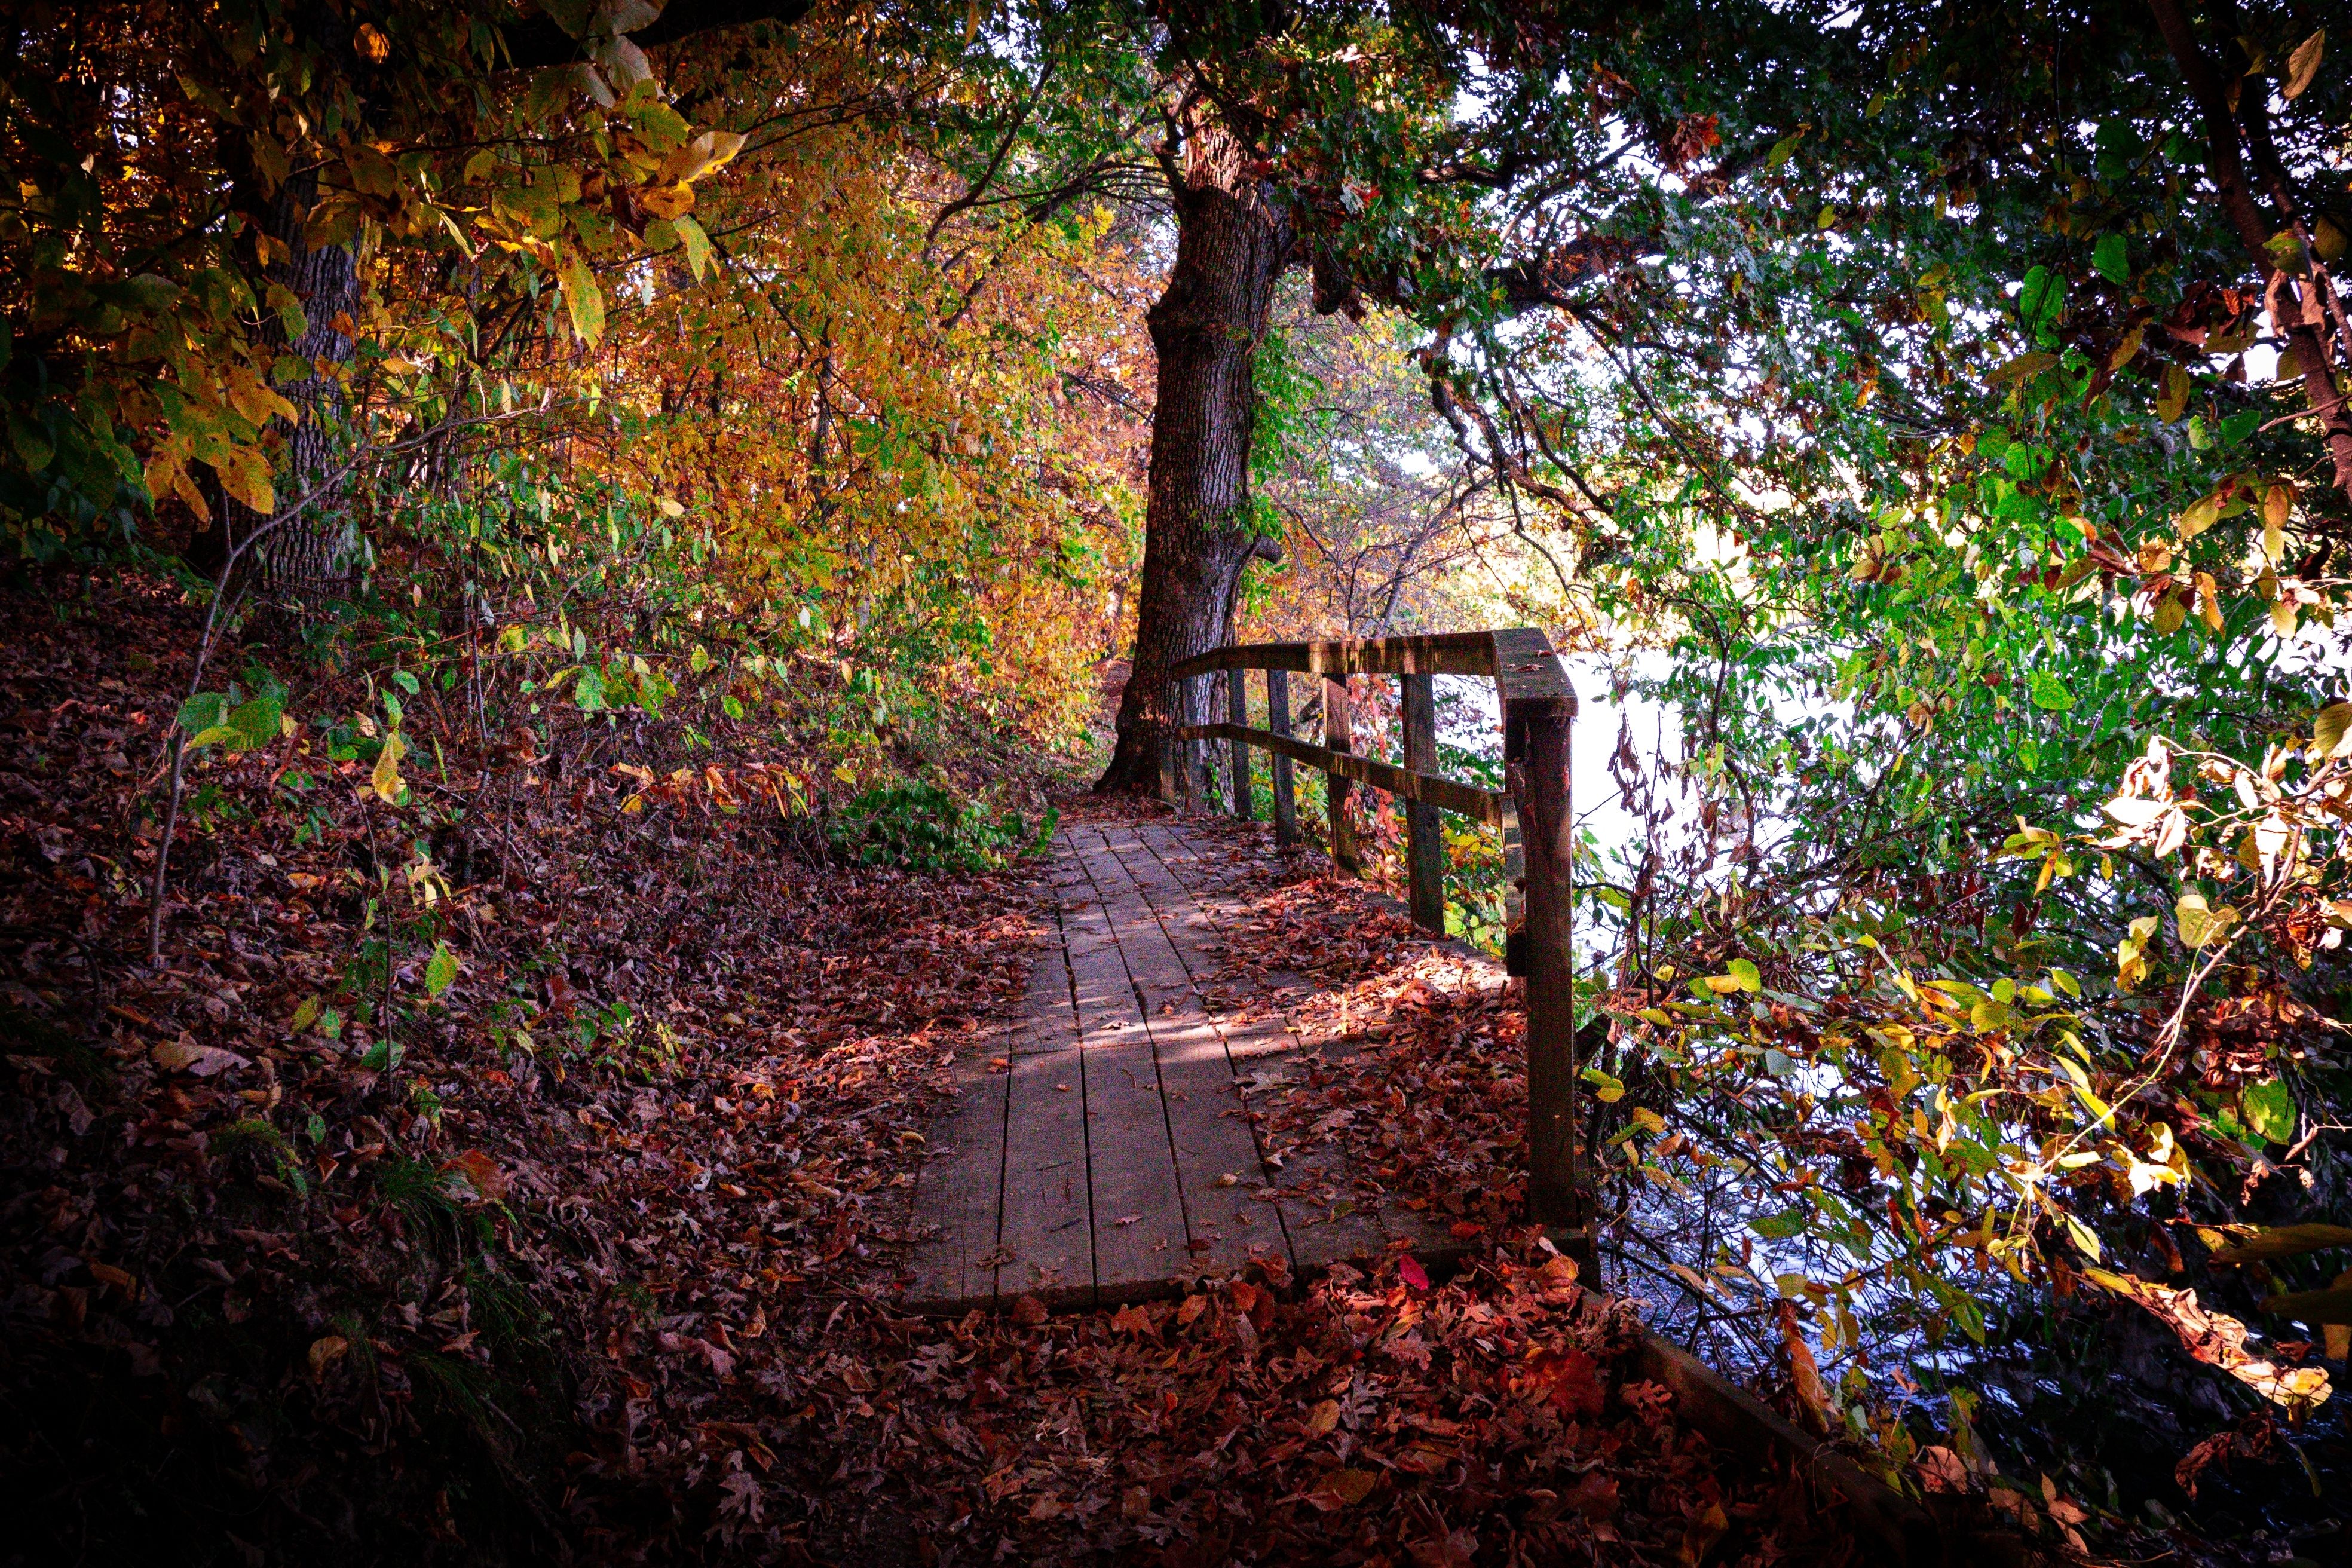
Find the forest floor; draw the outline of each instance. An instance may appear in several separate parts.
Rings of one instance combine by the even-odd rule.
[[[364,764],[319,759],[310,728],[201,770],[174,861],[163,963],[143,962],[162,731],[184,689],[196,626],[176,595],[102,590],[0,599],[0,1462],[17,1522],[0,1562],[1079,1561],[1402,1563],[1846,1562],[1853,1544],[1812,1516],[1799,1482],[1721,1462],[1657,1387],[1622,1375],[1633,1309],[1589,1291],[1516,1215],[1517,1012],[1501,994],[1445,992],[1416,977],[1429,949],[1387,905],[1300,862],[1255,889],[1230,964],[1312,973],[1336,1037],[1378,1044],[1301,1078],[1264,1107],[1277,1143],[1344,1141],[1351,1165],[1480,1249],[1457,1275],[1433,1282],[1409,1257],[1306,1282],[1237,1275],[1166,1302],[1054,1315],[1034,1301],[946,1322],[902,1312],[913,1186],[961,1053],[989,1048],[1047,933],[1040,870],[930,877],[825,862],[766,809],[623,808],[629,781],[564,757],[473,756],[412,717],[409,805],[395,812],[367,794]],[[432,942],[373,959],[374,897],[423,853],[446,879],[434,925],[458,967],[434,995]],[[294,683],[297,717],[362,706],[359,671]],[[390,1043],[361,1002],[394,992],[414,1000]]]

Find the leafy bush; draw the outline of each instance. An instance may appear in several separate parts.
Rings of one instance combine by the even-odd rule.
[[[1004,867],[1022,856],[1041,851],[1050,840],[1059,815],[1049,807],[1033,831],[1017,812],[992,816],[982,801],[960,802],[949,790],[929,782],[908,781],[873,788],[858,795],[827,828],[833,847],[866,864],[917,870],[986,870]]]

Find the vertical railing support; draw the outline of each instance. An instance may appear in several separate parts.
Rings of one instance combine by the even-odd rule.
[[[1574,972],[1570,929],[1572,819],[1570,804],[1570,738],[1574,704],[1572,698],[1505,700],[1504,715],[1507,773],[1522,835],[1525,889],[1524,955],[1528,1015],[1527,1078],[1530,1205],[1535,1219],[1549,1227],[1583,1231],[1577,1240],[1589,1264],[1591,1237],[1576,1137],[1577,1062],[1575,1058]]]
[[[1171,678],[1167,682],[1169,728],[1160,750],[1160,797],[1171,808],[1181,809],[1182,799],[1183,760],[1188,743],[1180,734],[1185,720],[1182,704],[1183,683],[1181,678]]]
[[[1351,782],[1335,773],[1327,775],[1327,807],[1334,864],[1345,875],[1360,876],[1362,869],[1360,853],[1354,827],[1346,809],[1352,785]],[[1344,678],[1326,679],[1324,685],[1324,744],[1334,752],[1353,752],[1352,704]]]
[[[1231,741],[1232,789],[1232,814],[1244,821],[1253,820],[1252,776],[1249,749],[1244,742],[1236,737]],[[1244,672],[1237,668],[1227,671],[1224,678],[1230,722],[1237,728],[1246,727],[1248,720]]]
[[[1286,847],[1299,843],[1292,758],[1277,752],[1270,756],[1274,802],[1274,822],[1276,845]],[[1293,733],[1287,671],[1270,669],[1265,673],[1270,731],[1286,738]]]
[[[1410,906],[1415,926],[1442,937],[1445,929],[1445,858],[1438,808],[1423,801],[1408,801]],[[1417,773],[1434,775],[1438,773],[1433,676],[1409,672],[1400,677],[1402,712],[1405,766]]]

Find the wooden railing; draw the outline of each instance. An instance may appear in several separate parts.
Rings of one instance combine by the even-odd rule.
[[[1253,815],[1251,747],[1270,753],[1276,840],[1297,843],[1294,761],[1326,773],[1331,852],[1343,872],[1361,874],[1360,848],[1345,807],[1349,789],[1359,784],[1386,790],[1408,802],[1410,905],[1416,925],[1444,935],[1445,856],[1437,813],[1449,810],[1499,827],[1504,841],[1507,972],[1527,978],[1529,1200],[1535,1217],[1590,1260],[1590,1211],[1576,1134],[1578,1088],[1570,931],[1570,740],[1576,702],[1565,671],[1543,631],[1519,628],[1428,636],[1227,646],[1181,662],[1171,668],[1177,714],[1203,710],[1183,700],[1183,685],[1225,671],[1227,721],[1181,726],[1162,778],[1162,794],[1175,805],[1201,804],[1208,795],[1205,746],[1220,740],[1232,746],[1232,812],[1246,819]],[[1433,679],[1440,674],[1492,679],[1500,694],[1507,790],[1490,792],[1438,774]],[[1357,753],[1346,678],[1360,674],[1400,679],[1405,761],[1402,767]],[[1323,738],[1319,746],[1293,736],[1288,676],[1295,671],[1323,679]],[[1248,726],[1244,670],[1265,670],[1269,730]]]

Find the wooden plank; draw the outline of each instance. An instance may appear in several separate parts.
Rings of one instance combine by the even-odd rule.
[[[993,1303],[1003,1176],[1004,1137],[1010,1074],[989,1070],[990,1051],[985,1047],[960,1054],[954,1070],[959,1099],[943,1129],[933,1130],[929,1159],[920,1170],[911,1201],[917,1221],[940,1227],[936,1236],[917,1245],[910,1264],[911,1279],[905,1297],[908,1310],[919,1312],[962,1310]],[[1057,947],[1038,967],[1062,967]],[[1011,1032],[1026,1033],[1032,1021],[1024,1016]]]
[[[1248,1264],[1253,1247],[1278,1254],[1287,1268],[1289,1252],[1278,1216],[1255,1196],[1266,1184],[1255,1141],[1244,1118],[1224,1040],[1204,1007],[1166,931],[1108,837],[1097,828],[1073,836],[1115,928],[1132,978],[1144,1004],[1167,1110],[1167,1126],[1188,1233],[1188,1271],[1227,1274]]]
[[[1066,988],[1059,1000],[1033,992],[1037,1005],[1025,1047],[1013,1050],[1005,1078],[1006,1110],[1002,1202],[995,1287],[1000,1299],[1034,1294],[1053,1305],[1084,1305],[1093,1295],[1092,1233],[1087,1197],[1085,1100],[1077,1023]]]
[[[1378,1205],[1361,1205],[1343,1149],[1328,1144],[1299,1152],[1269,1177],[1284,1196],[1277,1202],[1295,1267],[1305,1272],[1337,1263],[1377,1260],[1395,1238]],[[1230,868],[1214,866],[1198,839],[1165,825],[1141,823],[1129,830],[1141,851],[1130,864],[1139,884],[1148,890],[1171,889],[1202,917],[1202,926],[1182,921],[1182,929],[1196,934],[1177,940],[1178,951],[1198,955],[1195,980],[1222,969],[1234,921],[1245,912],[1227,892]],[[1247,982],[1265,1009],[1255,1019],[1219,1018],[1235,1068],[1307,1056],[1304,1043],[1273,988],[1253,975]],[[1202,943],[1202,936],[1218,943],[1213,952]],[[1326,1190],[1336,1195],[1328,1202],[1318,1196]]]
[[[1475,631],[1366,639],[1346,638],[1231,646],[1211,650],[1171,667],[1171,676],[1183,677],[1218,669],[1268,668],[1329,676],[1422,673],[1491,676],[1496,672],[1495,639],[1500,633]]]
[[[1277,847],[1286,847],[1298,844],[1300,837],[1297,822],[1293,759],[1279,747],[1268,747],[1273,786],[1275,835]],[[1276,735],[1287,740],[1293,731],[1287,674],[1282,670],[1269,670],[1265,675],[1269,728]]]
[[[1417,795],[1407,798],[1410,904],[1416,927],[1443,937],[1445,928],[1445,858],[1437,807]],[[1426,674],[1408,674],[1399,678],[1402,710],[1405,764],[1418,778],[1438,773],[1433,677]]]
[[[1083,1020],[1080,1046],[1085,1089],[1084,1144],[1094,1226],[1093,1300],[1109,1302],[1132,1299],[1181,1274],[1189,1256],[1186,1226],[1156,1056],[1111,916],[1090,880],[1087,906],[1070,911],[1073,973]],[[1056,836],[1063,851],[1083,868],[1076,827]]]
[[[1494,653],[1491,672],[1497,684],[1498,697],[1505,705],[1517,701],[1549,702],[1565,701],[1572,711],[1576,699],[1564,669],[1546,633],[1535,628],[1512,628],[1488,633]]]
[[[1192,740],[1228,738],[1265,748],[1279,757],[1293,758],[1330,773],[1383,789],[1408,800],[1426,802],[1433,806],[1489,823],[1499,823],[1507,795],[1339,750],[1318,746],[1267,731],[1221,723],[1186,727],[1182,733]]]

